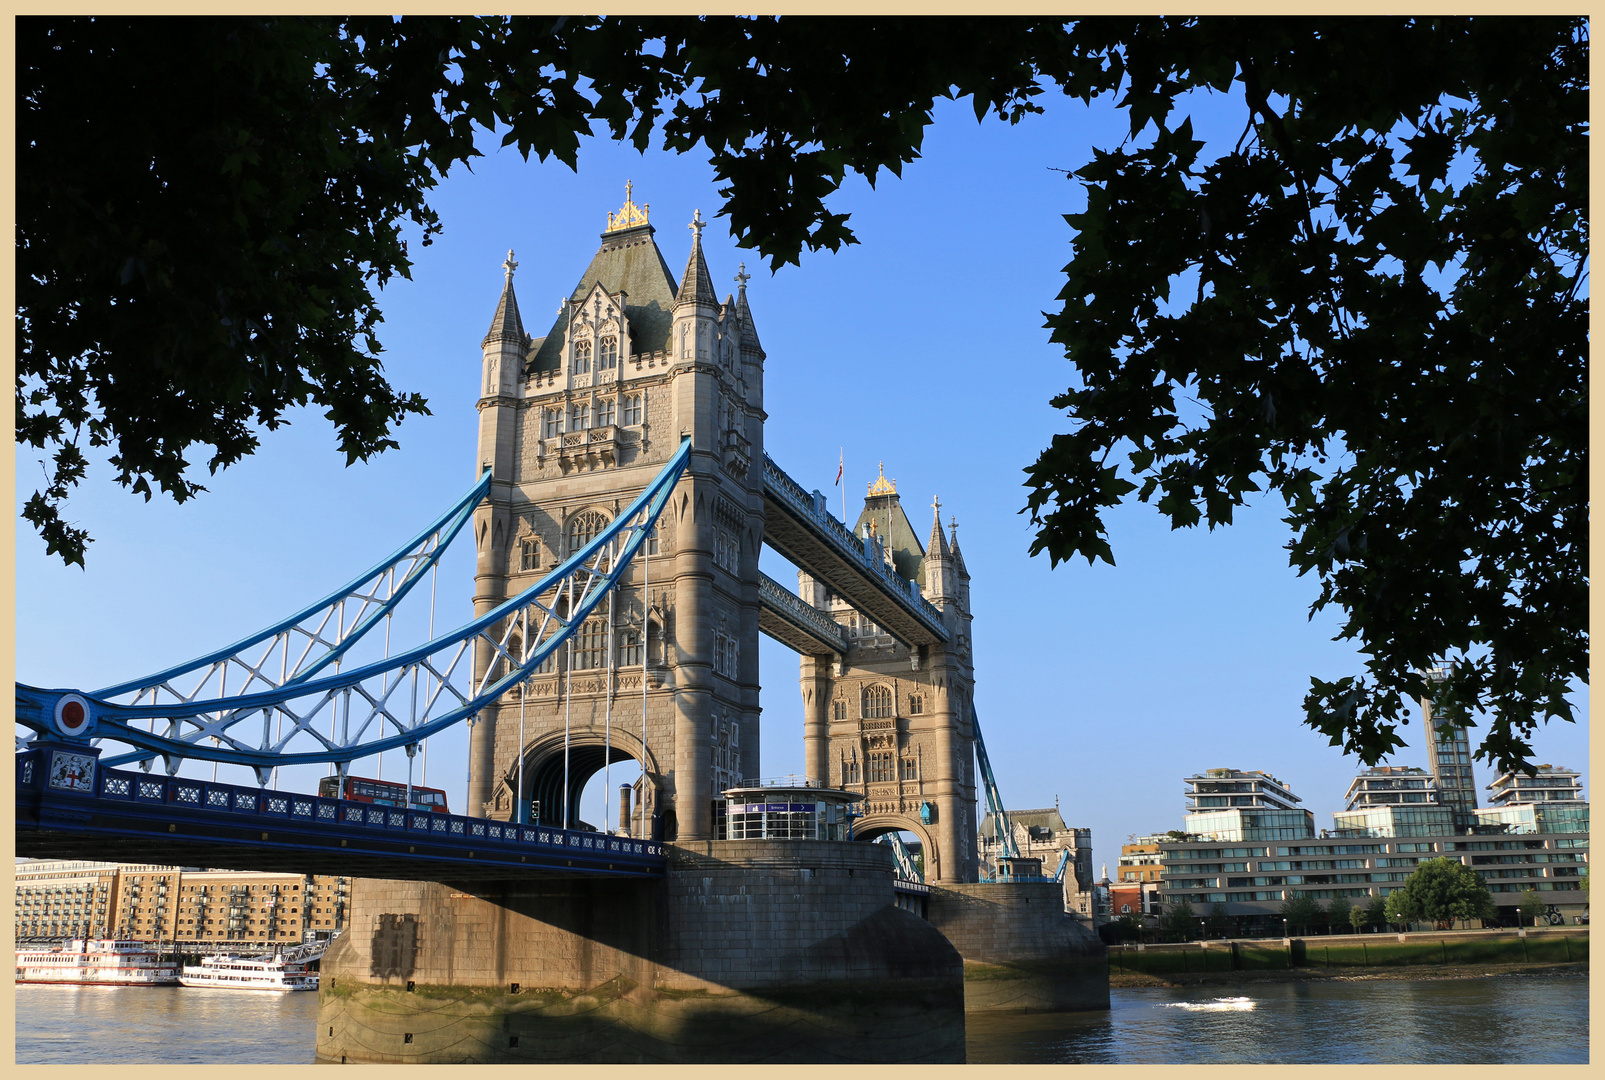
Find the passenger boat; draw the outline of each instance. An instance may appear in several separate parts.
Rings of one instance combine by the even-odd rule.
[[[309,971],[306,963],[275,959],[254,959],[223,955],[203,957],[199,966],[184,965],[178,981],[185,987],[278,992],[316,990],[318,986],[318,974]]]
[[[16,950],[16,982],[21,983],[41,983],[128,986],[149,986],[172,985],[178,981],[178,964],[160,960],[158,953],[146,942],[105,939],[73,939],[59,948],[37,949],[20,948]]]

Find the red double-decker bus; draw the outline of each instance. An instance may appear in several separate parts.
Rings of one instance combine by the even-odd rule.
[[[358,777],[347,777],[341,791],[336,776],[326,776],[320,780],[318,794],[325,798],[337,798],[357,802],[399,807],[407,803],[407,787],[403,784]],[[411,788],[411,808],[449,814],[446,794],[443,790],[415,786]]]

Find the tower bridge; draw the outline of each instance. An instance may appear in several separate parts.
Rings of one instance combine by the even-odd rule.
[[[254,637],[170,670],[90,694],[18,686],[18,720],[35,734],[19,746],[18,851],[61,842],[84,854],[168,845],[196,862],[293,868],[340,858],[373,878],[356,891],[352,929],[326,957],[318,1056],[326,1060],[962,1060],[963,1008],[1107,1008],[1107,966],[1094,936],[1065,917],[1057,884],[977,884],[975,745],[969,572],[938,502],[923,544],[884,474],[850,529],[764,452],[763,350],[741,270],[736,291],[718,299],[693,215],[690,251],[676,280],[646,214],[628,195],[545,334],[527,333],[516,293],[513,252],[481,354],[476,486],[407,545],[351,584]],[[806,779],[858,799],[857,839],[909,832],[920,838],[928,888],[894,899],[895,845],[722,837],[720,795],[760,772],[758,633],[798,652]],[[326,761],[343,780],[351,762],[391,748],[412,756],[430,735],[469,728],[468,818],[268,792],[274,768]],[[437,636],[418,646],[391,648],[392,622],[459,533],[475,546],[474,619]],[[578,796],[592,776],[619,760],[638,762],[641,777],[605,833],[581,828]],[[179,778],[186,759],[254,767],[258,791]],[[799,567],[796,592],[758,571],[764,543]],[[427,982],[433,1004],[420,1013],[407,996]],[[984,964],[985,985],[963,979]]]

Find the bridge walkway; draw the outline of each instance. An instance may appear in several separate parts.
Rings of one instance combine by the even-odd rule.
[[[828,513],[822,493],[806,491],[765,454],[764,464],[765,542],[799,568],[811,574],[903,644],[910,647],[947,642],[950,636],[940,611],[922,596],[918,585],[902,578],[871,551],[871,541],[855,537],[847,527]],[[772,626],[779,621],[778,613],[770,619]],[[782,590],[801,603],[790,590]]]

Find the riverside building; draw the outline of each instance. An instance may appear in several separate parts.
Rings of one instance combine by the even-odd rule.
[[[1397,890],[1423,860],[1446,857],[1470,866],[1482,876],[1501,911],[1501,921],[1515,922],[1514,910],[1528,889],[1544,894],[1556,918],[1572,921],[1585,913],[1587,898],[1579,884],[1588,862],[1588,806],[1574,772],[1544,767],[1536,778],[1556,783],[1523,785],[1507,774],[1493,783],[1495,805],[1466,814],[1452,806],[1413,802],[1384,803],[1383,796],[1431,793],[1434,785],[1391,787],[1377,781],[1416,781],[1419,770],[1371,771],[1358,777],[1349,789],[1349,809],[1333,813],[1334,828],[1290,842],[1264,841],[1223,830],[1212,836],[1191,835],[1184,841],[1161,836],[1161,902],[1166,908],[1184,901],[1201,914],[1219,902],[1249,930],[1283,930],[1281,906],[1299,894],[1328,905],[1339,896],[1359,906]],[[1547,798],[1554,792],[1571,792],[1573,797]]]
[[[144,942],[232,948],[258,948],[332,938],[346,928],[349,877],[248,872],[146,864],[125,864],[56,860],[24,861],[16,865],[16,940],[29,941],[105,937]]]
[[[1263,771],[1241,771],[1234,768],[1214,768],[1185,779],[1187,811],[1183,831],[1208,839],[1223,841],[1260,841],[1301,839],[1314,836],[1313,813],[1296,807],[1301,800],[1283,782]]]

